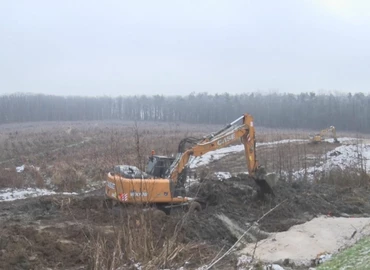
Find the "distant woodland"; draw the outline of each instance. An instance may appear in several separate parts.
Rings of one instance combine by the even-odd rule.
[[[342,95],[329,95],[311,93],[293,94],[262,94],[256,93],[232,95],[227,94],[215,95],[203,93],[184,96],[171,97],[163,96],[95,97],[67,97],[47,95],[17,94],[0,96],[0,124],[17,122],[40,121],[113,120],[178,121],[190,123],[226,124],[245,112],[254,115],[256,125],[277,128],[304,128],[321,129],[333,125],[342,130],[361,132],[370,132],[370,95],[365,95],[361,93]]]

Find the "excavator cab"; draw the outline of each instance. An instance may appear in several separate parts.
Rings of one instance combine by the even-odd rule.
[[[157,155],[152,154],[149,158],[146,169],[146,173],[153,176],[157,178],[165,178],[165,174],[166,172],[173,162],[175,158],[174,157],[170,157]]]

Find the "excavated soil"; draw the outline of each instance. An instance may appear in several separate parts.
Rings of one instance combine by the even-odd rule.
[[[213,256],[222,248],[229,248],[245,230],[265,213],[281,202],[286,201],[262,220],[259,224],[259,229],[246,236],[246,241],[255,241],[265,237],[263,232],[278,232],[288,230],[291,226],[303,223],[320,214],[336,216],[368,216],[370,212],[370,202],[368,192],[365,188],[349,188],[345,189],[318,183],[313,185],[305,182],[294,183],[280,182],[274,188],[275,197],[269,195],[263,200],[255,194],[257,187],[253,181],[246,176],[242,176],[223,181],[204,181],[191,187],[191,193],[203,200],[203,211],[185,216],[179,211],[175,212],[169,217],[152,214],[150,223],[151,237],[156,238],[159,246],[163,246],[166,240],[172,237],[176,229],[178,241],[185,244],[200,243],[206,245],[208,255]],[[141,214],[142,210],[132,207],[105,207],[101,190],[95,194],[87,194],[83,196],[50,196],[0,203],[0,269],[93,269],[94,253],[92,249],[98,235],[105,235],[108,250],[113,250],[115,228],[126,222],[135,229],[143,222]],[[223,265],[221,269],[234,269],[235,262],[232,257],[225,261],[229,266]],[[204,264],[201,257],[192,257],[193,266]],[[188,257],[179,257],[178,265]]]
[[[198,216],[199,221],[203,218],[205,223],[216,214],[223,213],[240,225],[251,224],[259,219],[262,215],[281,202],[286,201],[264,218],[259,224],[259,228],[267,232],[278,232],[288,230],[291,226],[303,223],[318,215],[343,216],[370,216],[370,196],[367,189],[363,187],[355,188],[338,188],[334,186],[320,183],[314,184],[306,182],[280,182],[274,188],[274,196],[266,195],[263,200],[259,197],[253,194],[257,187],[255,183],[246,176],[241,175],[224,181],[206,181],[192,188],[192,192],[205,200],[205,215]],[[204,231],[213,230],[213,225],[201,226]],[[205,235],[213,233],[205,232]]]

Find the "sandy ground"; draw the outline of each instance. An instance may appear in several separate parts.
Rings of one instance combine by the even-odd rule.
[[[351,245],[364,236],[370,234],[370,218],[357,218],[331,217],[321,216],[303,224],[293,226],[288,231],[271,234],[267,239],[259,241],[255,254],[256,258],[265,262],[278,262],[288,259],[297,265],[310,265],[312,259],[315,259],[318,255],[327,253],[332,254],[343,248]],[[253,254],[255,243],[246,246],[239,254]]]

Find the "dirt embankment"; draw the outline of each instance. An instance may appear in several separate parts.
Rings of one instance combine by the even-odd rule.
[[[206,201],[206,210],[204,215],[197,217],[207,219],[217,213],[223,213],[235,221],[240,225],[253,223],[265,213],[284,200],[288,200],[271,213],[260,222],[260,229],[271,232],[285,231],[293,225],[299,224],[307,221],[318,215],[324,214],[333,216],[352,215],[370,215],[370,203],[368,199],[368,191],[362,187],[360,188],[336,188],[335,186],[324,184],[311,184],[307,182],[295,182],[291,183],[283,182],[278,183],[274,188],[274,197],[267,195],[266,200],[262,201],[252,195],[253,191],[257,189],[255,183],[246,176],[242,176],[223,181],[208,181],[203,183],[198,186],[193,186],[193,192]],[[205,226],[206,229],[211,227]]]
[[[160,258],[164,254],[160,248],[175,240],[177,245],[172,250],[177,252],[169,265],[181,266],[185,261],[189,261],[188,269],[193,269],[198,265],[206,264],[223,248],[229,248],[244,231],[266,212],[284,200],[288,200],[259,223],[259,228],[254,229],[245,239],[244,244],[268,237],[262,232],[276,232],[288,230],[292,225],[301,224],[320,214],[336,216],[353,215],[365,216],[370,214],[370,206],[367,189],[361,188],[337,188],[333,186],[322,184],[313,185],[303,182],[288,183],[283,181],[274,187],[275,197],[268,197],[263,202],[254,196],[256,184],[245,175],[224,181],[205,181],[192,187],[192,192],[204,200],[204,209],[200,213],[184,217],[182,213],[175,213],[169,217],[151,216],[150,220],[144,218],[136,208],[125,207],[109,209],[103,206],[104,198],[101,194],[87,195],[82,197],[52,196],[0,203],[0,269],[45,269],[49,267],[53,269],[92,269],[99,251],[97,244],[111,257],[116,247],[118,234],[123,243],[120,247],[124,254],[130,254],[142,259],[151,257]],[[132,249],[147,245],[149,240],[154,249],[147,249],[148,253],[140,255],[131,253],[127,247],[131,245]],[[235,269],[235,260],[231,257],[223,262],[222,269]],[[136,238],[130,240],[132,233]],[[131,261],[127,257],[126,264]],[[106,240],[103,245],[101,239]]]

